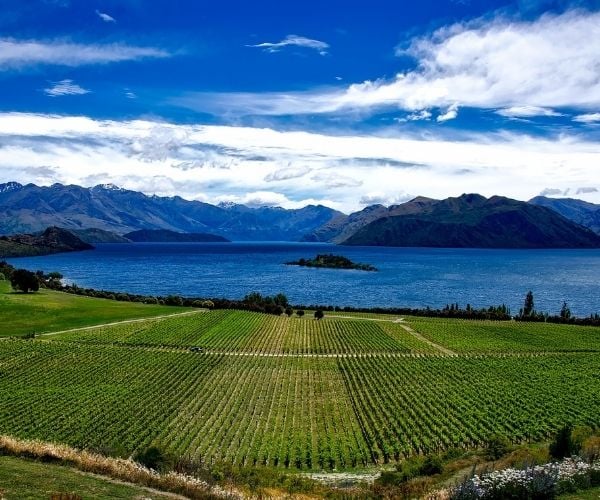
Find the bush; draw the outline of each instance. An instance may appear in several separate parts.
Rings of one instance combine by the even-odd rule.
[[[491,460],[497,460],[509,452],[510,445],[509,441],[503,436],[495,434],[488,438],[486,444],[485,455],[486,459]]]
[[[36,274],[30,271],[23,269],[16,269],[12,274],[10,279],[11,285],[13,289],[22,291],[24,293],[28,293],[33,290],[34,292],[39,290],[39,282],[38,278]]]
[[[201,304],[203,308],[213,309],[215,306],[214,302],[210,300],[203,300]]]
[[[170,458],[159,448],[154,446],[146,449],[145,450],[134,455],[134,460],[147,467],[154,470],[158,471],[166,469],[170,464]]]
[[[183,306],[183,301],[182,297],[174,295],[170,295],[165,299],[164,303],[167,305],[172,306]]]
[[[296,315],[299,317],[303,317],[305,313],[305,311],[301,309],[300,309],[296,311]]]
[[[315,311],[314,316],[315,319],[318,320],[322,319],[324,317],[324,313],[323,310],[319,309]]]

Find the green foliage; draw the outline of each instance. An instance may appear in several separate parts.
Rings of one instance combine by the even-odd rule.
[[[139,452],[134,455],[134,460],[151,469],[158,471],[166,470],[173,465],[173,460],[162,450],[155,446],[153,446]]]
[[[300,309],[296,311],[296,315],[301,318],[302,317],[304,316],[305,312],[304,310]]]
[[[378,271],[374,266],[368,264],[356,263],[345,257],[331,254],[319,254],[313,259],[306,259],[302,258],[297,261],[289,262],[285,263],[288,265],[295,265],[305,267],[343,269],[353,269],[367,271]]]
[[[494,434],[487,439],[485,447],[486,458],[489,460],[497,460],[503,456],[507,454],[510,448],[510,442],[505,436]]]
[[[39,290],[39,282],[38,278],[36,274],[30,271],[23,269],[16,269],[12,274],[10,278],[11,285],[13,289],[22,291],[24,293],[35,292]]]
[[[534,300],[532,291],[529,291],[526,296],[524,303],[524,306],[522,310],[522,316],[527,317],[531,316],[535,313],[534,306]]]
[[[0,272],[0,281],[5,281],[6,279],[6,275],[5,277],[4,273]]]
[[[560,317],[567,320],[571,318],[571,311],[566,302],[563,302],[563,304],[560,313]]]
[[[319,320],[323,318],[324,317],[324,313],[322,309],[319,309],[314,312],[314,318],[317,320]]]

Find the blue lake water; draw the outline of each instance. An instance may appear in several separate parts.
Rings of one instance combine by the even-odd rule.
[[[450,301],[479,307],[507,303],[515,314],[521,308],[526,291],[533,290],[536,309],[557,314],[563,301],[567,301],[575,315],[587,315],[600,311],[600,250],[511,250],[343,247],[317,243],[239,242],[234,243],[192,243],[102,244],[92,251],[28,258],[8,259],[16,266],[34,270],[59,271],[68,279],[84,287],[153,295],[177,294],[187,296],[240,298],[252,291],[270,294],[282,292],[295,304],[323,304],[359,306],[377,306],[442,307]],[[284,265],[286,261],[313,257],[318,253],[332,253],[344,255],[356,262],[372,264],[378,268],[378,272],[305,268]]]

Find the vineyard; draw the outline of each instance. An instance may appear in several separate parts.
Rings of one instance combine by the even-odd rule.
[[[227,310],[217,310],[41,336],[34,340],[10,339],[0,340],[0,432],[23,438],[36,438],[125,454],[156,445],[173,454],[200,457],[209,462],[275,466],[306,470],[362,467],[396,460],[412,454],[482,444],[491,434],[500,433],[515,441],[545,439],[566,422],[600,425],[600,329],[557,325],[451,321],[417,318],[329,316],[322,320]],[[451,356],[440,350],[442,346],[453,351]]]

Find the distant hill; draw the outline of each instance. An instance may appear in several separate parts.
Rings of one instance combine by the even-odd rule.
[[[349,238],[360,229],[373,221],[386,217],[398,215],[408,215],[422,212],[437,202],[437,200],[424,197],[418,197],[405,203],[388,207],[381,205],[371,205],[358,212],[353,213],[349,215],[341,215],[307,235],[303,237],[303,241],[311,241],[341,243]]]
[[[544,206],[553,210],[565,217],[583,226],[587,227],[596,233],[600,235],[600,205],[587,202],[578,199],[566,198],[551,198],[539,196],[530,200],[529,203],[540,206]]]
[[[79,237],[83,241],[90,244],[103,243],[128,243],[131,241],[117,233],[96,228],[91,228],[89,229],[71,229],[69,231]]]
[[[406,214],[384,216],[360,228],[351,236],[341,243],[348,245],[361,245],[422,247],[522,248],[600,248],[600,237],[590,230],[567,219],[548,208],[497,196],[488,199],[475,193],[454,198],[438,201],[432,200],[422,204],[420,208],[416,209],[413,202],[408,202],[412,205]]]
[[[57,184],[47,187],[12,182],[0,185],[0,234],[7,234],[39,231],[51,225],[77,230],[93,228],[123,234],[142,229],[165,229],[176,232],[217,234],[232,240],[272,240],[299,241],[303,236],[343,214],[327,207],[311,205],[300,209],[288,210],[277,207],[262,207],[254,208],[234,204],[217,206],[197,201],[189,201],[177,196],[171,197],[148,196],[142,193],[119,188],[110,184],[86,188],[78,186]]]
[[[134,242],[228,242],[231,241],[221,236],[205,233],[180,233],[168,230],[158,229],[160,230],[140,230],[125,234],[124,237],[128,240]]]
[[[83,241],[69,231],[56,227],[50,227],[38,234],[18,234],[10,236],[4,236],[0,237],[0,257],[4,258],[11,257],[34,256],[65,252],[88,250],[93,249],[93,246]]]

